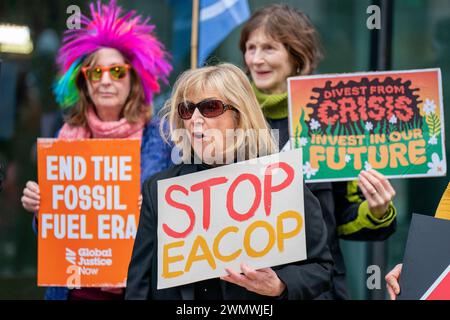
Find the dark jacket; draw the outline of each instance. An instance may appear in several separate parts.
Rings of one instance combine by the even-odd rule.
[[[152,177],[146,181],[143,187],[143,202],[137,234],[129,267],[125,299],[158,299],[176,300],[180,299],[187,300],[195,299],[194,292],[195,283],[165,289],[157,290],[157,220],[158,214],[157,205],[158,201],[157,188],[157,180],[175,177],[203,170],[205,166],[193,164],[181,164],[170,168]],[[308,260],[279,266],[273,268],[277,275],[286,284],[287,289],[281,297],[289,299],[312,299],[329,291],[332,263],[332,259],[326,243],[327,242],[326,227],[323,220],[318,200],[312,194],[306,186],[304,190],[305,214],[305,228]],[[270,297],[264,296],[248,291],[244,288],[224,281],[220,281],[221,296],[225,300],[248,299],[269,299]]]
[[[346,271],[344,260],[339,244],[339,238],[351,240],[378,241],[387,239],[396,229],[396,208],[392,205],[389,207],[388,212],[382,219],[377,219],[370,214],[367,204],[361,191],[357,186],[356,181],[348,181],[350,182],[316,183],[306,184],[319,201],[327,228],[328,238],[328,245],[334,260],[332,295],[324,298],[335,299],[348,299],[349,297],[347,292],[345,275]],[[284,118],[279,120],[266,119],[273,130],[278,128],[280,149],[286,144],[289,139],[288,118]]]

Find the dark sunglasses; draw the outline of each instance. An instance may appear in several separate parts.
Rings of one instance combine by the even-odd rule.
[[[117,64],[119,65],[104,66],[82,67],[82,71],[86,79],[92,81],[97,82],[101,80],[104,72],[108,72],[113,80],[119,80],[123,78],[127,75],[128,71],[131,67],[129,64]]]
[[[178,104],[178,113],[182,120],[190,120],[196,109],[197,107],[202,116],[209,118],[213,118],[221,115],[227,110],[237,110],[233,106],[225,104],[219,100],[213,100],[207,99],[195,104],[191,102],[187,101],[182,102]]]

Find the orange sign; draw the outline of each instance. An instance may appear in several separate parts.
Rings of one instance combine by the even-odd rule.
[[[128,266],[136,233],[139,216],[138,200],[140,192],[140,140],[105,139],[99,140],[94,139],[73,141],[48,139],[38,139],[38,177],[41,199],[38,221],[38,286],[90,287],[125,287]]]
[[[336,181],[355,180],[361,171],[374,169],[391,178],[446,176],[446,158],[441,73],[440,69],[423,69],[411,70],[291,77],[288,81],[290,114],[290,127],[291,145],[295,148],[303,148],[303,169],[307,182]]]

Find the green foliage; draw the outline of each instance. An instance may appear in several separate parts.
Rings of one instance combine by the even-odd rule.
[[[426,116],[426,121],[428,128],[430,137],[431,136],[438,136],[440,133],[441,128],[440,123],[440,117],[434,113],[429,114],[431,115]]]
[[[296,149],[300,147],[300,145],[299,138],[300,140],[299,131],[299,126],[296,126],[295,135],[294,144],[294,148]]]

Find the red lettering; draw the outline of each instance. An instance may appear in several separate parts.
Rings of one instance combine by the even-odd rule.
[[[348,121],[347,114],[351,115],[350,116],[350,120],[353,121],[357,121],[359,118],[357,113],[355,112],[357,108],[357,106],[354,99],[350,97],[346,97],[348,98],[342,98],[338,100],[340,107],[340,115],[341,117],[340,122],[343,123],[347,123]]]
[[[173,207],[179,209],[184,210],[188,215],[190,223],[186,230],[182,232],[178,232],[170,228],[167,224],[163,224],[163,231],[169,236],[175,238],[184,238],[191,233],[194,227],[195,223],[195,214],[191,207],[187,205],[177,202],[171,198],[172,191],[179,191],[188,196],[188,190],[183,187],[179,185],[171,185],[167,190],[165,195],[165,199],[168,204]]]
[[[359,96],[357,99],[357,104],[359,105],[359,109],[358,110],[360,114],[362,120],[366,121],[368,118],[366,110],[366,98],[363,96]]]
[[[329,109],[336,111],[338,110],[338,105],[331,101],[327,100],[320,104],[318,108],[318,117],[321,122],[327,125],[329,124],[334,125],[338,119],[339,118],[338,114],[335,114],[329,117]]]
[[[294,178],[294,169],[288,164],[284,162],[278,162],[280,163],[275,163],[268,166],[265,171],[264,182],[264,205],[266,216],[269,216],[271,212],[272,193],[280,191],[289,186],[292,182]],[[283,182],[276,186],[272,186],[272,174],[274,170],[278,168],[284,170],[287,175],[286,179]]]
[[[217,178],[213,178],[196,184],[191,186],[191,191],[193,192],[203,190],[203,228],[205,231],[209,229],[210,223],[210,219],[211,197],[211,187],[217,185],[227,183],[228,179],[224,177],[219,177]]]
[[[394,106],[394,98],[391,96],[386,96],[386,101],[385,105],[387,112],[387,119],[391,119],[394,113],[393,114]]]
[[[351,82],[346,86],[341,83],[337,84],[340,88],[330,88],[331,81],[328,81],[326,87],[329,89],[323,91],[322,96],[323,100],[316,98],[321,102],[317,103],[314,115],[323,125],[327,126],[331,125],[334,126],[338,123],[345,125],[349,123],[361,121],[367,121],[378,122],[392,119],[394,115],[402,122],[408,122],[412,120],[417,108],[414,97],[405,94],[406,88],[403,86],[385,84],[365,86],[356,86]]]
[[[396,110],[395,113],[397,116],[399,120],[407,122],[411,119],[414,113],[410,105],[412,102],[410,98],[404,96],[400,96],[396,101],[395,106]]]
[[[373,109],[368,112],[368,116],[372,119],[378,121],[382,120],[385,114],[385,109],[380,105],[383,101],[383,97],[371,96],[368,101],[368,108]]]
[[[237,221],[243,221],[247,220],[253,216],[259,206],[261,199],[262,195],[260,182],[257,176],[250,174],[242,174],[236,178],[230,187],[227,194],[227,202],[226,206],[230,217]],[[234,193],[235,190],[241,181],[245,180],[250,181],[254,187],[255,191],[255,198],[251,207],[248,212],[243,214],[239,213],[235,210],[233,205]]]
[[[329,99],[333,97],[333,95],[330,91],[326,90],[324,92],[324,99]]]

